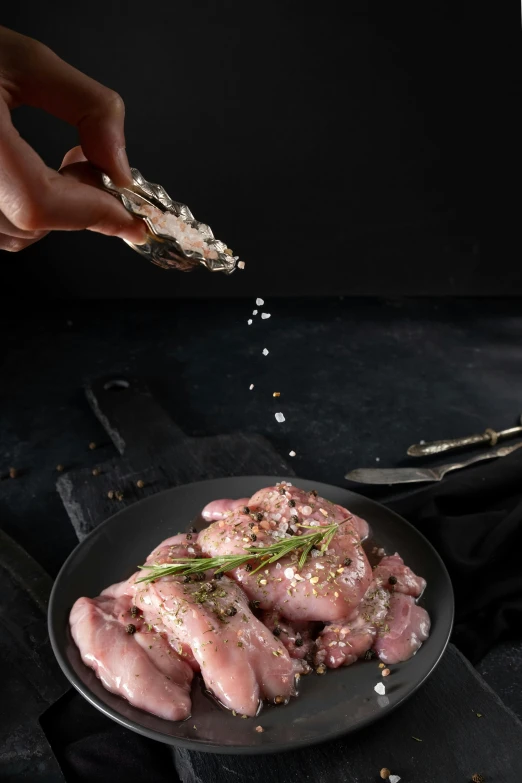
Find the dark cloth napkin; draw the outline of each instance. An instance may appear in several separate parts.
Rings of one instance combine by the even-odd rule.
[[[457,472],[442,481],[387,503],[388,506],[414,524],[433,545],[442,557],[450,574],[455,592],[456,618],[452,641],[469,660],[476,664],[498,641],[522,638],[522,449],[511,455],[477,467]]]
[[[476,662],[500,640],[522,638],[522,571],[520,564],[522,545],[522,452],[516,452],[508,457],[448,476],[443,482],[423,487],[400,497],[389,495],[387,505],[413,523],[431,542],[443,558],[452,578],[456,599],[456,620],[453,642],[471,661]],[[175,759],[169,748],[121,728],[98,713],[76,693],[70,693],[44,714],[42,724],[69,783],[89,781],[147,781],[160,783],[179,780],[180,758],[183,780],[199,780],[206,783],[205,767],[198,768],[198,763],[206,754],[179,752]],[[449,747],[456,737],[462,716],[455,716],[454,730],[448,735],[449,719],[443,705],[454,703],[455,683],[438,673],[437,694],[439,709],[433,715],[428,688],[424,686],[414,699],[427,702],[416,707],[413,699],[396,713],[395,722],[409,710],[417,709],[420,716],[428,710],[431,717],[430,740],[445,751],[448,766],[425,774],[417,767],[415,780],[461,780],[452,774],[458,763],[459,749]],[[469,670],[463,668],[459,675],[460,703],[479,704],[484,683]],[[252,780],[261,780],[250,772],[235,770],[236,758],[211,756],[215,761],[207,767],[208,780],[230,780],[231,763],[234,776],[246,774]],[[405,734],[403,741],[394,734],[393,753],[396,768],[412,764],[412,751],[422,747]],[[341,780],[371,779],[380,760],[370,754],[354,767]],[[493,721],[480,726],[480,745],[492,747],[498,744]],[[342,754],[349,738],[327,745]],[[371,734],[366,730],[358,735],[366,748],[371,747]],[[253,766],[267,774],[266,762],[258,759]],[[514,720],[513,731],[521,730],[516,720],[506,709],[507,721]],[[472,745],[463,738],[462,754],[468,754]],[[509,775],[499,777],[497,768],[495,780],[512,780]],[[466,730],[471,737],[475,728],[471,724]],[[311,780],[322,776],[310,770]],[[378,730],[374,737],[383,737]]]

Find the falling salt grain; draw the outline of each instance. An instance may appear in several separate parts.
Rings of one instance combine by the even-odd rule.
[[[285,418],[282,412],[277,412],[275,415],[276,420],[278,423],[282,423],[285,422]]]
[[[240,261],[237,263],[237,267],[242,270],[245,268],[245,263],[244,261]]]
[[[261,313],[261,319],[264,320],[269,319],[271,316],[271,314],[269,313]]]
[[[268,349],[264,348],[262,352],[264,356],[267,356],[269,353]]]
[[[252,325],[253,321],[252,319],[248,319],[247,323],[248,325]]]
[[[254,384],[252,384],[249,386],[249,390],[253,390],[254,386]]]
[[[292,451],[289,452],[289,456],[294,457],[296,456],[296,452],[292,450]]]
[[[375,460],[376,462],[380,462],[380,458],[378,457],[376,457]]]
[[[375,692],[379,695],[384,695],[386,691],[384,684],[380,682],[376,684],[374,688]]]
[[[263,306],[264,304],[264,300],[260,298],[257,298],[256,301],[256,305],[259,306]]]
[[[254,316],[258,314],[258,310],[256,309],[254,309],[252,314],[254,315]]]

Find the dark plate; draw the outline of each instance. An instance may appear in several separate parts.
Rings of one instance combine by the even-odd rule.
[[[383,681],[376,661],[363,661],[323,676],[311,675],[301,679],[301,694],[284,707],[265,707],[258,718],[243,720],[222,709],[206,696],[197,681],[193,689],[193,715],[185,722],[169,722],[134,708],[124,700],[106,691],[92,671],[83,664],[68,629],[68,615],[73,604],[79,596],[95,597],[105,586],[127,578],[161,540],[187,528],[207,502],[222,497],[249,497],[260,488],[275,483],[274,477],[259,476],[211,480],[179,487],[146,499],[120,512],[95,529],[70,555],[56,579],[49,603],[49,633],[56,657],[73,686],[97,709],[124,726],[159,741],[200,751],[250,754],[283,751],[328,740],[359,728],[387,714],[413,693],[433,671],[444,651],[451,633],[454,609],[453,594],[450,578],[440,558],[427,540],[407,522],[381,505],[342,488],[291,478],[291,483],[308,490],[316,488],[320,495],[346,507],[369,521],[375,541],[389,552],[398,551],[415,572],[425,577],[429,583],[421,600],[432,619],[432,635],[411,660],[393,668],[393,675],[386,680],[386,697],[378,697],[374,690],[375,683]],[[264,726],[264,733],[255,732],[256,725]]]

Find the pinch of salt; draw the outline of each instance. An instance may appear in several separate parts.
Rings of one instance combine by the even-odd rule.
[[[285,568],[284,574],[287,579],[293,579],[294,575],[294,570],[291,568],[287,568],[286,570]]]
[[[277,412],[275,415],[276,420],[278,423],[282,423],[285,422],[285,418],[282,412]]]
[[[252,325],[253,321],[252,319],[248,319],[247,323],[248,325]]]
[[[251,384],[249,387],[250,391],[251,390],[254,388],[254,384]]]
[[[256,301],[256,305],[259,306],[263,306],[264,304],[264,300],[260,298],[257,298]]]
[[[264,348],[262,352],[264,356],[267,356],[269,353],[268,349]]]
[[[289,456],[294,457],[296,456],[296,452],[292,450],[292,451],[289,452]]]
[[[271,314],[269,313],[261,313],[261,319],[264,320],[265,320],[271,317]]]
[[[375,684],[374,690],[377,694],[382,695],[384,695],[386,691],[385,686],[382,682]]]

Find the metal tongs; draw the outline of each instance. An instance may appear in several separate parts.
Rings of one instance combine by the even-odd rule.
[[[209,226],[196,220],[187,206],[172,200],[163,187],[157,184],[149,183],[136,168],[132,168],[133,184],[132,188],[118,188],[107,175],[102,174],[103,185],[106,190],[118,198],[128,211],[144,220],[148,228],[148,239],[145,244],[139,245],[126,241],[129,246],[153,263],[165,269],[175,269],[188,272],[198,266],[205,266],[209,271],[230,274],[237,268],[244,266],[226,245],[215,238]],[[153,219],[143,214],[143,206],[153,207],[163,213],[171,213],[188,225],[192,229],[196,229],[209,249],[215,252],[216,258],[209,258],[196,250],[185,250],[178,240],[163,229],[154,224]]]

